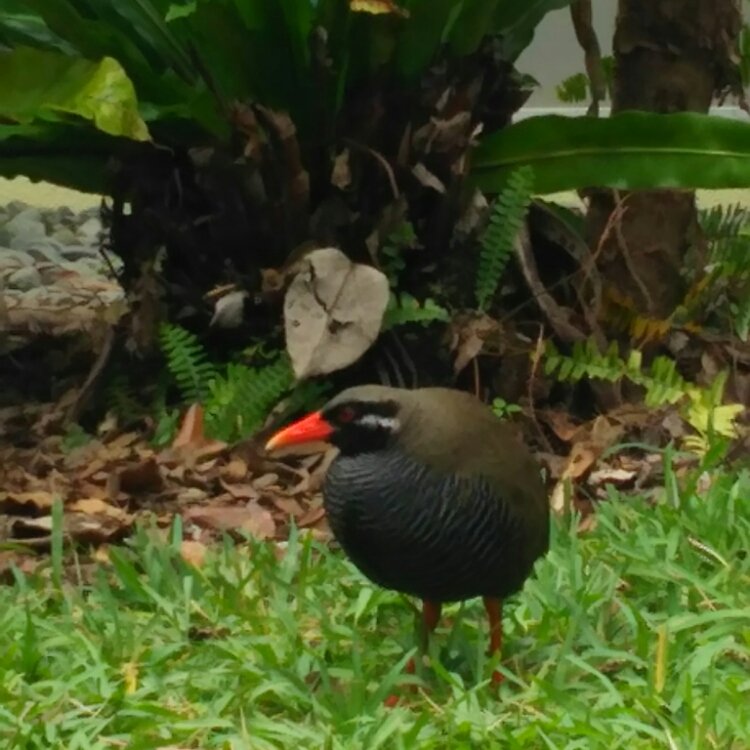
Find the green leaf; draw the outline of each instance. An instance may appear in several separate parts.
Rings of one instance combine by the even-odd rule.
[[[124,136],[138,141],[149,140],[148,129],[139,114],[133,85],[118,62],[110,57],[97,62],[71,57],[52,51],[46,51],[25,47],[18,47],[12,50],[0,53],[0,80],[4,81],[0,94],[0,117],[21,124],[27,124],[37,121],[61,120],[61,115],[74,115],[90,121],[100,130],[111,135]]]
[[[50,49],[54,49],[71,54],[75,54],[75,49],[50,30],[39,15],[19,10],[5,9],[0,12],[0,43],[8,47],[19,45],[25,45]]]
[[[187,17],[195,13],[198,4],[194,1],[186,4],[174,4],[170,5],[166,15],[165,19],[166,23],[179,18]]]
[[[694,113],[683,113],[664,115],[640,112],[627,112],[605,119],[583,117],[545,116],[529,118],[486,137],[474,153],[472,179],[479,188],[488,193],[496,193],[504,186],[510,173],[522,165],[534,168],[536,190],[539,194],[596,186],[624,189],[673,188],[733,188],[750,186],[750,123]]]

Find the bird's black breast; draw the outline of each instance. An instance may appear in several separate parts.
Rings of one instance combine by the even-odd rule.
[[[324,502],[333,533],[351,559],[364,574],[379,585],[423,598],[438,601],[453,601],[480,596],[504,597],[520,589],[533,563],[525,549],[530,532],[508,502],[483,478],[443,474],[416,461],[403,452],[394,449],[351,456],[339,456],[329,469],[324,487]]]

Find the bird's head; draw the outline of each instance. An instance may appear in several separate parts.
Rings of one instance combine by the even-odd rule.
[[[342,454],[349,455],[380,450],[388,446],[398,435],[402,426],[402,397],[399,391],[382,386],[369,385],[350,388],[340,393],[319,410],[304,417],[275,433],[266,444],[266,450],[319,441],[328,442],[339,448]]]

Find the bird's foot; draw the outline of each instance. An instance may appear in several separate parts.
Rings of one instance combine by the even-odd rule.
[[[383,703],[386,708],[393,708],[395,707],[404,701],[404,697],[396,694],[392,694],[387,696]],[[415,674],[416,670],[416,663],[414,658],[410,658],[406,665],[404,670],[406,674]],[[416,685],[411,684],[405,687],[406,690],[411,693],[416,693],[417,689]]]
[[[402,697],[395,694],[390,694],[392,695],[387,696],[383,703],[386,708],[395,708],[402,701]]]

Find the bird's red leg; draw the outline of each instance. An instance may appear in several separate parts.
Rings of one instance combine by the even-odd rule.
[[[441,603],[428,600],[423,600],[422,617],[422,625],[420,635],[420,655],[427,652],[429,637],[438,625],[441,615],[442,607]],[[414,674],[416,670],[416,663],[413,657],[407,663],[405,668],[406,674]],[[393,707],[399,702],[399,697],[395,695],[391,695],[386,698],[385,702],[386,706]]]
[[[428,600],[423,600],[422,617],[422,624],[420,636],[420,650],[422,654],[427,652],[430,634],[435,630],[440,620],[442,609],[441,603]],[[416,668],[414,659],[412,657],[407,664],[406,669],[407,673],[414,673]]]
[[[490,655],[501,652],[502,646],[502,603],[500,599],[491,597],[484,597],[483,600],[489,623],[490,647],[489,651]],[[492,676],[492,683],[499,684],[504,680],[502,675],[499,671],[494,670]]]

